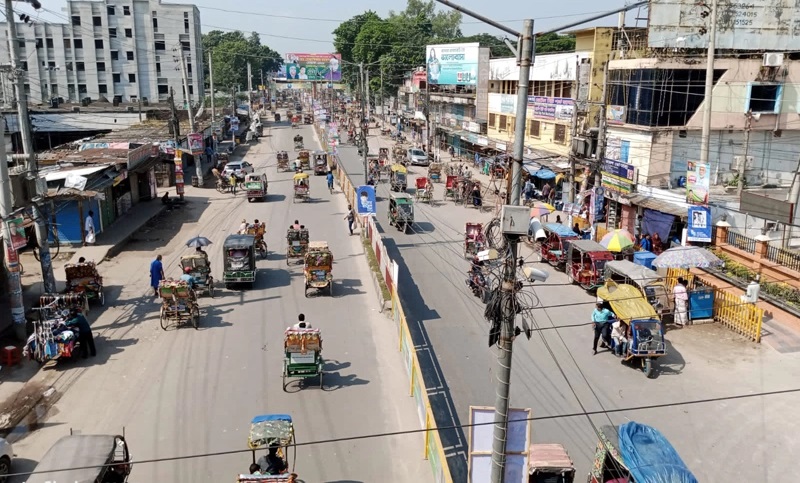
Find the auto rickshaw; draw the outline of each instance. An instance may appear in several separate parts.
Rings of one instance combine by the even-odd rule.
[[[314,241],[309,243],[304,259],[304,266],[305,286],[304,293],[307,298],[310,289],[315,289],[320,293],[327,289],[328,295],[333,296],[333,278],[332,274],[333,256],[328,246],[328,243],[324,241]]]
[[[308,202],[310,194],[310,190],[309,175],[302,172],[297,172],[293,177],[294,190],[293,199],[294,204],[299,201]]]
[[[266,199],[268,186],[267,178],[265,174],[258,175],[254,174],[249,174],[245,182],[245,186],[248,202],[252,202],[256,200],[262,201]]]
[[[598,243],[592,240],[584,240],[580,239],[567,242],[568,246],[565,264],[565,271],[570,281],[579,285],[586,290],[594,290],[603,285],[605,278],[605,264],[613,260],[613,254],[607,249]]]
[[[438,183],[442,181],[442,167],[441,163],[434,162],[429,165],[428,170],[428,178],[430,178],[432,182]]]
[[[281,116],[278,112],[274,113],[274,122],[276,122],[276,123],[281,121]]]
[[[389,159],[389,149],[385,147],[381,147],[380,146],[378,156],[380,161],[381,160],[382,161],[381,165],[388,163]]]
[[[292,226],[290,226],[286,234],[287,244],[286,262],[288,266],[291,258],[304,258],[309,242],[309,233],[307,228],[303,227],[296,229]]]
[[[310,169],[310,159],[311,155],[310,151],[305,149],[301,149],[298,153],[298,159],[300,167],[301,171],[302,170]]]
[[[413,200],[410,195],[403,193],[390,193],[388,216],[390,222],[390,226],[394,226],[406,233],[414,222],[414,215]]]
[[[290,170],[288,154],[286,151],[278,151],[276,155],[277,159],[277,169],[279,170],[286,171]]]
[[[297,134],[293,139],[294,144],[294,148],[297,152],[297,150],[302,150],[304,147],[304,142],[303,137],[299,134]]]
[[[392,161],[395,163],[405,163],[406,161],[407,147],[399,144],[397,144],[393,147],[392,154]]]
[[[581,237],[572,231],[569,227],[556,223],[549,223],[542,226],[546,236],[545,240],[541,242],[540,249],[540,257],[542,262],[546,262],[555,267],[557,267],[565,263],[567,254],[566,251],[567,247],[565,242],[571,240],[577,240]]]
[[[614,281],[619,284],[629,284],[635,286],[653,307],[660,316],[663,322],[671,321],[674,308],[674,300],[664,278],[657,272],[641,265],[635,264],[627,260],[616,260],[605,263],[605,279]]]
[[[542,444],[532,444],[529,449],[528,466],[528,483],[573,483],[576,471],[573,462],[565,449],[561,444],[549,443]]]
[[[195,280],[193,288],[197,294],[206,293],[212,298],[214,297],[213,275],[212,277],[207,255],[203,252],[196,252],[181,256],[180,263],[182,271],[185,274],[188,267],[191,271],[189,273]]]
[[[303,115],[303,120],[304,124],[313,124],[313,116],[310,114],[307,113]]]
[[[31,474],[25,481],[29,483],[78,482],[127,482],[132,468],[132,462],[127,442],[124,435],[95,435],[73,434],[63,436],[49,449],[36,466]]]
[[[396,163],[391,166],[390,179],[390,190],[398,192],[404,192],[407,188],[407,169],[401,164]]]
[[[594,462],[587,483],[631,482],[642,483],[672,482],[679,483],[697,483],[698,481],[666,438],[655,428],[630,420],[617,428],[606,425],[600,427],[598,443],[596,447]]]
[[[255,244],[256,237],[252,235],[246,235],[232,234],[227,237],[223,245],[224,270],[223,275],[223,281],[228,289],[235,284],[247,284],[251,289],[255,281],[256,277]]]
[[[328,171],[329,167],[328,162],[328,154],[324,151],[318,150],[313,153],[314,165],[314,175],[326,175]]]
[[[300,118],[300,116],[298,115],[294,115],[291,119],[291,124],[292,128],[299,128]]]
[[[617,318],[628,326],[625,345],[623,353],[623,361],[634,364],[639,366],[646,377],[651,378],[655,376],[654,363],[657,358],[667,355],[662,323],[654,309],[642,295],[636,287],[607,280],[604,286],[597,290],[597,297],[608,302]]]
[[[279,475],[254,475],[240,474],[237,482],[289,482],[291,477],[290,472],[295,472],[296,454],[293,450],[295,443],[295,434],[292,417],[287,414],[268,414],[256,416],[251,420],[248,438],[248,445],[252,452],[252,463],[261,465],[261,472],[266,472],[267,468],[266,455],[256,458],[256,452],[260,449],[266,450],[271,447],[276,447],[278,456],[283,460],[285,471]]]

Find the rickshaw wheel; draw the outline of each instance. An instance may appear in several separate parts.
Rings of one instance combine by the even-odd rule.
[[[654,378],[655,374],[653,369],[652,358],[642,358],[642,364],[641,368],[643,372],[647,378]]]
[[[196,306],[192,308],[191,315],[192,325],[197,331],[199,324],[199,316],[200,318],[199,310],[197,306]]]
[[[328,288],[328,292],[329,296],[333,297],[333,282],[331,279],[331,281]]]
[[[208,286],[208,291],[210,298],[214,298],[214,291],[213,282],[211,281],[209,281]]]
[[[99,292],[99,297],[101,306],[104,306],[105,300],[104,293],[102,289],[102,287]]]
[[[162,305],[160,313],[160,323],[161,327],[163,330],[167,330],[167,323],[165,311],[164,307]]]
[[[323,372],[320,368],[319,375],[319,388],[322,389],[323,389]]]
[[[286,380],[287,370],[286,363],[284,360],[284,363],[282,373],[282,387],[284,392],[286,392],[286,387],[287,385]]]

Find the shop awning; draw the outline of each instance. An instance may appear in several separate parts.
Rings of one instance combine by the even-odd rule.
[[[47,173],[44,178],[47,182],[64,180],[70,176],[83,176],[85,177],[97,172],[107,169],[111,165],[96,165],[90,167],[75,169],[61,169]]]
[[[640,194],[631,194],[626,197],[631,204],[632,205],[639,206],[683,218],[688,217],[688,205],[684,206],[664,200],[657,199]]]
[[[550,180],[556,178],[556,174],[552,171],[546,168],[542,168],[532,173],[531,172],[532,176],[545,180]]]

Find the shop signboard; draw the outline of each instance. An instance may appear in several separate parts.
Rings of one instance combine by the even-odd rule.
[[[700,242],[710,243],[712,234],[711,215],[710,207],[705,206],[690,206],[688,209],[688,218],[687,241]]]
[[[477,85],[480,47],[479,43],[428,45],[426,49],[426,59],[428,82],[434,85],[466,85],[473,86]]]
[[[561,98],[541,96],[528,96],[528,106],[533,108],[533,117],[537,119],[569,121],[571,120],[574,107],[574,100],[571,98]]]
[[[500,112],[503,114],[515,114],[516,110],[516,105],[517,97],[513,95],[501,94],[500,97]]]
[[[606,190],[622,193],[632,193],[635,182],[635,167],[626,163],[610,159],[605,159],[602,164],[601,168],[602,180],[602,185]]]
[[[707,205],[709,200],[710,180],[710,175],[709,164],[700,163],[693,161],[687,161],[687,176],[686,180],[687,196],[687,202],[690,204],[696,204]]]
[[[286,78],[300,80],[337,82],[341,81],[341,54],[337,53],[318,53],[314,54],[304,53],[287,53],[285,59],[285,68]]]

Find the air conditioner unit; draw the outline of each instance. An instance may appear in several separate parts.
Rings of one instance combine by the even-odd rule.
[[[80,111],[80,107],[76,106],[73,106],[72,108],[72,112],[77,113],[81,112]]]
[[[739,171],[741,168],[741,164],[744,159],[744,169],[749,170],[753,169],[753,164],[754,160],[753,156],[747,156],[745,161],[744,156],[734,156],[731,165],[731,171]]]
[[[134,112],[134,107],[132,106],[127,106],[126,109],[127,112]]]
[[[778,67],[783,65],[784,57],[784,53],[763,53],[763,60],[762,65],[765,67]]]

